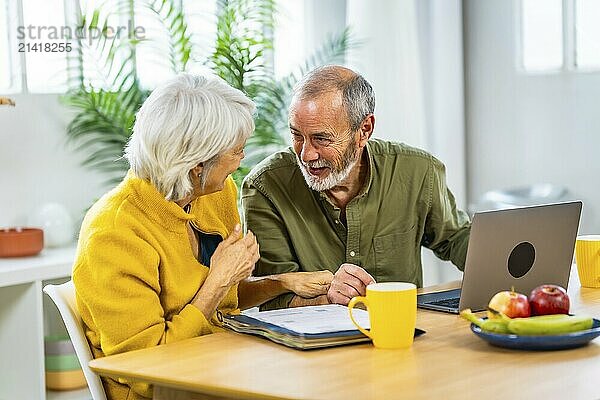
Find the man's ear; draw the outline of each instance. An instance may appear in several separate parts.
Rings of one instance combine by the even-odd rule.
[[[373,114],[368,114],[363,120],[361,124],[360,131],[359,144],[360,142],[361,147],[366,145],[366,143],[371,136],[373,132],[375,123],[375,118]]]

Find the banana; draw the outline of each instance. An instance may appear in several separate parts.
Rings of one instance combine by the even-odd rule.
[[[479,327],[484,331],[492,333],[511,334],[534,336],[537,335],[551,335],[569,333],[589,329],[593,326],[593,318],[582,316],[574,316],[563,314],[556,314],[530,317],[526,318],[509,318],[500,313],[500,318],[490,319],[484,319],[478,318],[470,309],[466,309],[460,312],[461,316]]]
[[[492,333],[496,333],[507,334],[512,333],[509,331],[507,322],[501,320],[488,319],[484,320],[480,326],[480,328],[484,331]]]
[[[593,326],[593,318],[582,316],[573,316],[561,314],[562,315],[553,315],[537,316],[526,318],[515,318],[510,320],[507,324],[507,329],[512,333],[519,335],[551,335],[569,333],[589,329]]]
[[[484,320],[478,317],[469,309],[465,309],[460,312],[461,316],[474,324],[479,327],[484,331],[494,333],[501,333],[505,334],[510,333],[507,327],[507,321],[499,319],[488,319]]]

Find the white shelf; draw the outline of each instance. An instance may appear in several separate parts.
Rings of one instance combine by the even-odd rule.
[[[76,248],[74,244],[68,247],[51,249],[45,249],[38,255],[31,257],[22,257],[0,258],[0,287],[12,286],[31,282],[70,276]]]
[[[0,399],[31,399],[42,400],[46,398],[61,399],[90,399],[87,389],[68,392],[46,392],[44,364],[44,337],[45,317],[42,287],[48,281],[63,279],[68,279],[71,275],[75,252],[75,245],[69,247],[54,249],[45,249],[38,256],[14,258],[0,258],[0,355]]]
[[[46,399],[49,400],[92,400],[91,394],[87,387],[82,389],[66,391],[60,391],[46,390]]]

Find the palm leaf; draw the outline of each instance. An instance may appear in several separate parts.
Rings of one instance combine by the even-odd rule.
[[[162,32],[154,32],[157,36],[154,40],[141,43],[142,46],[147,45],[153,46],[158,55],[164,57],[165,52],[168,56],[168,63],[171,70],[175,73],[185,71],[191,54],[192,48],[191,35],[188,31],[188,27],[185,15],[179,2],[168,0],[148,0],[145,4],[143,1],[137,11],[141,13],[145,12],[149,12],[153,19],[160,24],[162,28]]]
[[[76,115],[67,127],[67,138],[76,145],[75,149],[86,153],[83,165],[106,173],[109,183],[119,181],[127,171],[127,165],[121,157],[124,147],[130,135],[136,112],[147,96],[147,92],[141,89],[136,74],[135,53],[137,42],[124,38],[114,38],[104,34],[93,41],[78,40],[75,45],[76,54],[79,58],[71,62],[70,89],[61,100],[76,111]],[[91,20],[87,21],[84,15],[80,15],[79,25],[87,29],[96,29],[105,33],[111,13],[122,13],[130,7],[129,1],[121,1],[116,5],[111,2],[111,12],[105,12],[101,8],[94,10]]]
[[[129,168],[121,155],[130,136],[136,112],[150,93],[139,84],[137,52],[142,48],[155,54],[173,74],[189,70],[193,55],[231,85],[243,91],[256,102],[255,132],[247,142],[245,160],[234,176],[238,185],[253,166],[271,153],[285,146],[287,142],[287,108],[294,84],[307,71],[319,65],[340,61],[349,47],[355,45],[348,30],[331,38],[297,70],[280,80],[275,79],[268,60],[273,49],[272,33],[275,26],[276,0],[217,0],[216,33],[213,45],[206,56],[201,57],[188,27],[188,21],[180,0],[107,0],[88,17],[78,14],[79,26],[106,32],[111,16],[126,14],[133,19],[137,15],[152,18],[158,28],[151,39],[110,38],[105,34],[94,41],[76,40],[69,59],[69,90],[62,100],[76,112],[67,129],[67,137],[75,145],[75,150],[85,153],[84,166],[105,172],[109,182],[118,182]]]
[[[287,143],[288,132],[287,123],[287,109],[291,100],[293,88],[301,77],[314,68],[322,65],[334,63],[343,63],[343,58],[348,48],[360,44],[352,36],[350,29],[346,29],[339,34],[329,37],[324,44],[315,51],[299,68],[278,81],[267,81],[261,88],[254,100],[257,106],[257,115],[255,119],[256,127],[255,133],[248,140],[247,155],[242,166],[246,167],[255,165],[271,153],[284,147]]]

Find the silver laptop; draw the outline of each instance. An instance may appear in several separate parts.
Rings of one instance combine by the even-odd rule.
[[[562,203],[476,213],[473,218],[461,290],[457,289],[433,293],[419,295],[417,302],[419,308],[455,313],[467,308],[477,311],[484,310],[494,294],[503,290],[510,290],[512,286],[518,292],[528,295],[533,288],[545,283],[555,284],[567,288],[582,206],[582,201]]]

